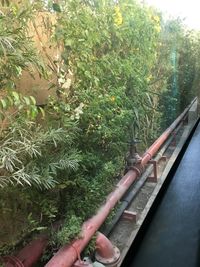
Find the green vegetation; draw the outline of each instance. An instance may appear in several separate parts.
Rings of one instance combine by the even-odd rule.
[[[199,33],[186,31],[179,20],[164,22],[160,13],[133,0],[122,0],[117,4],[110,0],[102,1],[64,0],[57,3],[38,1],[36,5],[25,1],[17,5],[4,1],[0,15],[0,86],[1,90],[0,109],[0,159],[1,163],[0,168],[0,223],[2,227],[0,234],[0,253],[4,254],[13,249],[27,236],[49,229],[53,222],[60,220],[64,221],[63,226],[52,239],[52,246],[56,248],[77,236],[82,222],[93,214],[117,182],[118,177],[123,174],[125,164],[124,159],[129,146],[129,141],[134,137],[139,137],[142,141],[140,148],[141,153],[183,109],[197,93],[200,70],[198,59],[200,51]],[[56,17],[55,24],[44,21],[45,29],[51,31],[51,45],[59,48],[60,53],[54,61],[46,52],[42,58],[34,46],[33,38],[28,35],[29,24],[39,13],[48,12]],[[49,97],[44,107],[38,107],[35,100],[32,96],[19,93],[15,89],[17,79],[23,77],[24,70],[33,75],[35,70],[48,81],[53,74],[49,88]],[[51,92],[52,88],[56,90],[56,95]]]

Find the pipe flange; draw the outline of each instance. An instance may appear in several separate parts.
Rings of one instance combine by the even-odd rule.
[[[24,265],[21,261],[21,260],[14,256],[6,256],[2,257],[2,258],[5,263],[10,263],[15,265],[13,266],[20,267],[24,267]]]
[[[106,266],[111,267],[116,267],[116,265],[120,260],[120,250],[115,246],[113,246],[114,252],[114,256],[110,258],[104,258],[99,255],[97,251],[95,254],[95,259],[99,262]]]

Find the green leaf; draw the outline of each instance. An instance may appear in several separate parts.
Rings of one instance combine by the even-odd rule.
[[[20,99],[20,97],[18,93],[14,91],[11,93],[14,98],[14,100],[18,102]]]
[[[67,46],[71,47],[73,43],[74,42],[70,39],[66,39],[68,40],[65,40],[65,46]]]
[[[8,108],[7,107],[7,104],[5,100],[3,99],[0,100],[3,110],[4,109]]]
[[[133,110],[137,121],[139,121],[139,116],[138,109],[134,107]]]
[[[18,110],[22,110],[24,107],[23,103],[22,105],[21,103],[18,107]]]
[[[48,228],[44,226],[40,226],[42,227],[36,227],[34,230],[40,231],[45,230]]]
[[[38,111],[36,106],[31,106],[31,110],[30,114],[32,119],[33,119],[37,116],[38,112]]]
[[[42,113],[42,117],[44,118],[45,116],[45,112],[43,108],[39,107],[40,112]]]
[[[13,107],[13,99],[9,96],[7,96],[8,101],[11,107],[12,105]]]
[[[30,98],[28,97],[23,97],[23,99],[25,102],[28,107],[31,103],[30,100]]]
[[[36,101],[34,97],[32,96],[29,97],[33,105],[36,105]]]
[[[151,106],[153,106],[153,104],[150,96],[149,93],[146,93],[147,98],[150,105]]]
[[[53,3],[52,7],[55,12],[61,12],[61,9],[59,4],[55,3]]]

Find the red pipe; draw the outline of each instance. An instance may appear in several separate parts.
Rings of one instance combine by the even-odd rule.
[[[96,240],[96,246],[95,259],[99,262],[106,266],[116,266],[117,264],[120,260],[120,252],[118,248],[112,244],[110,240],[104,235],[102,233],[98,233]]]
[[[155,154],[173,131],[186,116],[190,108],[196,100],[195,98],[188,107],[184,111],[172,124],[153,144],[145,153],[142,158],[142,162],[134,168],[126,173],[126,174],[116,186],[116,189],[108,197],[105,204],[101,207],[97,214],[83,224],[81,234],[82,238],[74,240],[71,244],[63,246],[44,267],[71,267],[78,257],[80,257],[80,254],[89,242],[92,237],[103,223],[113,208],[116,204],[121,198],[128,189],[133,182],[135,181],[143,167]]]
[[[96,253],[98,253],[98,256],[99,254],[102,258],[106,258],[105,259],[114,257],[115,253],[114,248],[111,242],[106,236],[101,233],[98,233],[98,235],[96,241]]]
[[[34,265],[40,258],[41,257],[43,252],[47,245],[48,241],[48,237],[46,236],[42,236],[37,239],[32,241],[27,245],[15,256],[11,256],[3,257],[3,261],[6,263],[5,266],[6,267],[18,267],[16,266],[23,267],[30,267]]]
[[[152,157],[156,153],[163,143],[167,140],[170,135],[181,122],[184,119],[192,105],[193,105],[196,100],[197,102],[197,98],[195,98],[191,103],[183,112],[166,130],[165,131],[151,146],[142,157],[142,165],[145,165]]]

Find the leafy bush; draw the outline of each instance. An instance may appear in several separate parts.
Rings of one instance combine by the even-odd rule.
[[[10,243],[14,246],[20,238],[28,234],[43,230],[55,221],[60,219],[66,221],[56,236],[56,247],[76,237],[83,221],[93,215],[96,210],[124,172],[124,158],[131,139],[136,136],[142,140],[140,151],[144,150],[158,135],[162,126],[166,126],[193,95],[195,86],[199,81],[199,64],[194,60],[199,51],[199,38],[185,33],[180,23],[172,21],[164,24],[161,14],[151,8],[142,6],[135,1],[129,0],[115,2],[110,0],[102,1],[63,0],[58,3],[38,1],[24,5],[10,5],[0,17],[1,22],[0,29],[0,87],[5,89],[0,102],[1,137],[0,144],[0,182],[2,199],[0,211],[3,230],[13,233]],[[47,9],[56,16],[56,24],[44,24],[52,34],[51,42],[62,51],[54,61],[45,53],[47,63],[45,69],[34,50],[27,33],[29,19],[43,9],[46,13]],[[55,87],[57,96],[49,96],[46,106],[42,108],[37,106],[33,97],[21,95],[13,90],[15,79],[19,77],[23,70],[28,70],[31,75],[33,67],[46,77],[46,73],[53,72],[54,78],[50,83],[50,89]],[[5,222],[14,220],[15,217],[17,229],[8,229]],[[176,82],[177,95],[173,95],[174,82]],[[8,233],[1,238],[7,241]],[[194,68],[198,73],[193,73]],[[7,250],[3,249],[2,255]],[[23,223],[19,220],[23,217]]]
[[[10,88],[14,89],[15,85],[15,79],[21,76],[23,70],[29,70],[30,75],[33,66],[42,74],[44,74],[44,66],[37,56],[37,54],[35,51],[31,37],[28,37],[28,29],[30,20],[34,15],[35,10],[34,6],[22,5],[18,6],[13,4],[9,7],[0,9],[0,14],[0,89]]]

